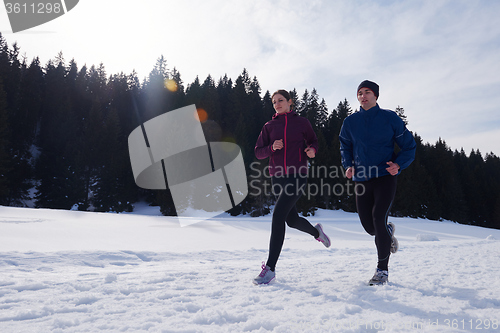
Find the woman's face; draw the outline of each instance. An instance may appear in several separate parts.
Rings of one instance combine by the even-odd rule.
[[[292,100],[286,100],[286,99],[283,95],[279,94],[275,94],[272,98],[272,102],[275,110],[278,114],[289,112],[292,104]]]

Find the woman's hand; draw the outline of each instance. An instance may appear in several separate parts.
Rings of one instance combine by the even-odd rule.
[[[273,150],[275,151],[283,148],[284,144],[283,146],[283,139],[279,139],[281,140],[275,140],[272,146]]]
[[[315,150],[309,146],[304,150],[309,158],[314,158],[315,156]]]

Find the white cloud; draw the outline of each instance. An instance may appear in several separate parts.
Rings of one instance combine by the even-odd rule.
[[[67,61],[74,57],[79,66],[104,63],[108,74],[137,70],[140,79],[148,75],[159,55],[164,55],[170,67],[176,67],[187,85],[198,75],[203,81],[210,73],[215,80],[227,73],[234,80],[245,67],[251,76],[257,76],[263,90],[289,89],[296,88],[300,94],[315,87],[331,109],[346,97],[353,107],[357,107],[356,88],[360,81],[371,78],[381,86],[380,105],[385,108],[404,107],[410,122],[410,129],[421,135],[424,141],[434,143],[440,136],[456,150],[464,142],[454,138],[467,138],[466,143],[483,151],[492,150],[500,156],[500,144],[495,144],[500,115],[497,111],[496,91],[500,88],[498,56],[500,49],[500,28],[497,23],[500,2],[488,1],[303,1],[299,0],[213,1],[108,1],[83,0],[69,14],[25,33],[3,34],[10,44],[17,40],[29,58],[39,55],[43,64],[62,50]]]

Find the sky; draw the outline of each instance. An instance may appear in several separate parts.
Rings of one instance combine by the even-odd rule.
[[[388,109],[403,107],[409,122],[408,129],[422,137],[423,142],[433,144],[441,137],[452,150],[464,149],[466,153],[479,149],[483,156],[490,152],[500,157],[500,113],[498,109],[500,85],[500,27],[497,16],[500,11],[500,1],[476,0],[371,1],[367,0],[340,1],[300,0],[195,0],[191,1],[151,0],[144,1],[116,0],[80,0],[76,7],[57,19],[22,32],[12,33],[5,7],[0,7],[0,31],[10,46],[17,41],[21,54],[29,61],[38,56],[43,65],[62,51],[67,63],[73,58],[79,67],[103,64],[108,75],[136,71],[141,82],[151,71],[157,59],[163,55],[169,68],[178,70],[185,86],[193,82],[197,75],[202,82],[210,74],[216,81],[226,74],[234,81],[245,68],[251,77],[257,77],[263,93],[279,89],[296,90],[300,95],[315,88],[331,110],[346,98],[354,109],[359,107],[356,97],[356,88],[361,81],[367,79],[377,82],[380,87],[379,106]]]

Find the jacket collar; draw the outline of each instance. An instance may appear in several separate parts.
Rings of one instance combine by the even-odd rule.
[[[274,119],[280,116],[285,115],[297,115],[295,111],[293,109],[291,110],[290,111],[283,114],[281,114],[275,113],[272,117],[272,119]]]
[[[364,110],[360,105],[360,112],[368,112],[370,113],[378,111],[380,108],[378,104],[378,102],[376,105],[371,108],[367,110]]]

